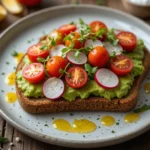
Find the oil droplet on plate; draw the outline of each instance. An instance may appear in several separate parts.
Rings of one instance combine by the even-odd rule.
[[[150,94],[150,83],[145,83],[144,85],[144,89],[147,94]]]
[[[101,118],[101,121],[102,125],[107,126],[113,126],[114,125],[116,121],[115,120],[112,116],[105,116]]]
[[[15,83],[15,72],[11,72],[13,73],[8,74],[6,78],[5,79],[6,84],[10,85],[14,85]]]
[[[97,127],[96,124],[86,119],[77,120],[76,118],[71,126],[70,123],[67,121],[63,119],[56,119],[58,120],[54,120],[53,125],[53,126],[55,129],[67,132],[78,133],[89,133],[95,131]]]
[[[133,123],[139,120],[140,119],[140,115],[137,113],[131,113],[124,116],[124,122],[127,123]]]
[[[23,57],[24,55],[25,54],[21,52],[17,54],[18,55],[14,57],[16,62],[19,63]]]
[[[8,92],[5,96],[5,100],[9,103],[13,103],[17,100],[17,96],[16,93],[12,92]]]

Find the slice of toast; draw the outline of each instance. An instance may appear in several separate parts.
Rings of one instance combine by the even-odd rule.
[[[150,61],[150,55],[148,51],[149,50],[145,50],[145,56],[144,54],[143,64],[145,68],[145,70],[141,76],[136,78],[132,87],[130,91],[127,96],[120,99],[117,98],[113,99],[110,101],[104,98],[100,97],[90,97],[86,99],[77,98],[76,100],[70,102],[61,98],[58,100],[50,100],[46,98],[31,98],[24,96],[23,92],[19,89],[16,81],[16,91],[18,98],[19,102],[22,107],[26,112],[38,114],[39,113],[47,113],[58,112],[77,111],[104,111],[121,112],[125,112],[131,110],[136,106],[137,102],[137,98],[140,84],[148,72],[149,70],[150,64],[149,59]],[[18,65],[16,71],[17,72],[22,69],[22,68],[24,64],[22,60]]]

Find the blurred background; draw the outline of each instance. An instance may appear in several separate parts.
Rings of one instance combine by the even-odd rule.
[[[150,16],[150,0],[0,0],[0,32],[1,32],[11,24],[25,16],[36,11],[43,9],[47,7],[50,7],[58,5],[72,4],[76,5],[85,4],[97,5],[101,6],[105,6],[110,7],[121,10],[139,17],[144,18],[144,20],[149,22],[150,19],[148,19]]]

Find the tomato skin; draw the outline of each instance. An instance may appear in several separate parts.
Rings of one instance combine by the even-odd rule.
[[[27,52],[28,58],[29,58],[31,62],[37,62],[37,58],[39,57],[46,58],[49,54],[49,50],[43,50],[39,49],[44,45],[39,43],[38,44],[32,45],[32,46],[28,48]]]
[[[88,79],[88,76],[86,72],[83,68],[77,66],[73,66],[75,67],[71,67],[67,72],[69,73],[69,77],[66,73],[65,78],[65,79],[68,85],[71,87],[77,89],[75,88],[80,88],[84,86],[86,83]],[[74,76],[75,74],[76,76],[76,77]],[[72,81],[75,80],[75,82]]]
[[[105,48],[100,46],[95,46],[93,50],[89,52],[88,56],[88,60],[89,62],[92,66],[96,66],[100,68],[105,67],[108,63],[110,56],[109,58],[109,53],[108,52]]]
[[[108,30],[107,26],[102,22],[100,21],[94,21],[89,24],[89,25],[92,29],[92,33],[97,33],[99,30],[100,29],[104,28],[104,30],[105,28],[107,33]],[[106,32],[105,34],[103,34],[101,38],[98,38],[99,40],[104,41],[106,38]]]
[[[46,69],[48,73],[51,77],[60,77],[61,75],[59,72],[60,69],[63,69],[64,70],[67,64],[65,59],[59,56],[53,56],[55,57],[51,57],[46,64]]]
[[[135,48],[137,43],[137,39],[135,35],[133,33],[129,32],[121,31],[123,32],[121,32],[117,34],[117,38],[119,39],[119,43],[122,47],[122,48],[128,52],[132,52]]]
[[[62,33],[67,35],[68,34],[71,32],[74,32],[76,29],[76,25],[74,24],[66,24],[61,26],[58,28],[58,32],[59,31]]]
[[[110,68],[114,73],[120,76],[126,75],[132,71],[133,65],[132,60],[128,57],[124,55],[120,55],[116,56],[116,57],[111,59]]]
[[[70,34],[71,40],[67,40],[66,39],[65,44],[68,48],[73,40],[74,42],[74,47],[72,48],[79,49],[84,46],[83,45],[78,39],[80,38],[80,36],[78,32],[73,32],[71,33],[75,35],[71,35]]]
[[[23,69],[22,74],[22,76],[30,83],[36,84],[34,83],[40,83],[44,78],[45,77],[44,66],[42,63],[33,63],[28,65]],[[35,69],[39,71],[39,73],[38,74],[34,74],[34,70],[33,72],[32,68],[37,68]],[[28,71],[30,74],[31,72],[33,76],[29,76]]]
[[[54,38],[54,40],[56,44],[57,45],[62,44],[65,42],[63,40],[65,35],[61,32],[57,30],[52,30],[54,31],[50,32],[46,39],[46,42],[49,43],[49,37]],[[50,49],[52,47],[51,45]]]
[[[27,6],[35,6],[41,3],[41,0],[19,0],[19,2]]]

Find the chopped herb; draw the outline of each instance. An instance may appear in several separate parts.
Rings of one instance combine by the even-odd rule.
[[[87,136],[83,135],[84,138]]]
[[[88,65],[87,62],[84,66],[85,69],[88,74],[89,78],[92,79],[94,78],[94,75],[98,68],[99,67],[91,67],[89,63]]]
[[[31,40],[26,41],[29,43],[31,43]]]
[[[99,118],[95,119],[97,120],[101,119]]]
[[[150,110],[150,105],[145,105],[147,104],[144,105],[141,107],[134,110],[135,113],[140,113],[145,111]]]
[[[54,120],[54,118],[51,119]]]
[[[116,57],[116,52],[112,52],[110,55],[111,59],[112,58]]]
[[[48,124],[43,125],[47,127],[48,127]]]
[[[49,55],[46,59],[41,57],[39,57],[38,56],[37,61],[44,64],[45,67],[47,61],[48,61],[50,57]]]
[[[71,39],[70,35],[66,35],[68,36],[65,36],[64,41],[68,40],[71,41]],[[71,34],[73,34],[72,32]]]
[[[85,22],[81,19],[83,18],[79,18],[79,21],[80,25],[85,25]]]
[[[112,129],[112,133],[115,133],[114,129],[113,131]]]
[[[59,71],[59,73],[62,75],[58,78],[60,78],[65,74],[67,74],[69,76],[71,75],[66,71],[70,64],[71,63],[68,63],[65,68],[64,71],[61,67]]]
[[[75,53],[75,57],[79,57],[80,53],[80,51],[78,49]]]
[[[109,30],[106,35],[107,35],[107,40],[114,45],[117,45],[118,41],[118,38],[117,40],[114,32],[114,29],[113,28]]]
[[[116,122],[116,125],[119,125],[119,122]]]
[[[18,52],[14,51],[10,54],[14,57],[18,56]]]
[[[0,74],[5,75],[4,71],[3,73]]]
[[[4,90],[1,90],[1,92],[4,92]]]
[[[6,62],[6,64],[11,64],[8,62]]]
[[[103,35],[107,32],[106,28],[100,28],[102,29],[98,29],[100,30],[96,32],[96,37],[102,38]]]
[[[73,21],[69,23],[71,24],[69,25],[72,25],[76,23]]]
[[[43,45],[43,46],[39,48],[42,50],[47,50],[48,48],[48,46],[47,45]]]
[[[8,141],[8,139],[0,136],[0,143],[4,143]]]

